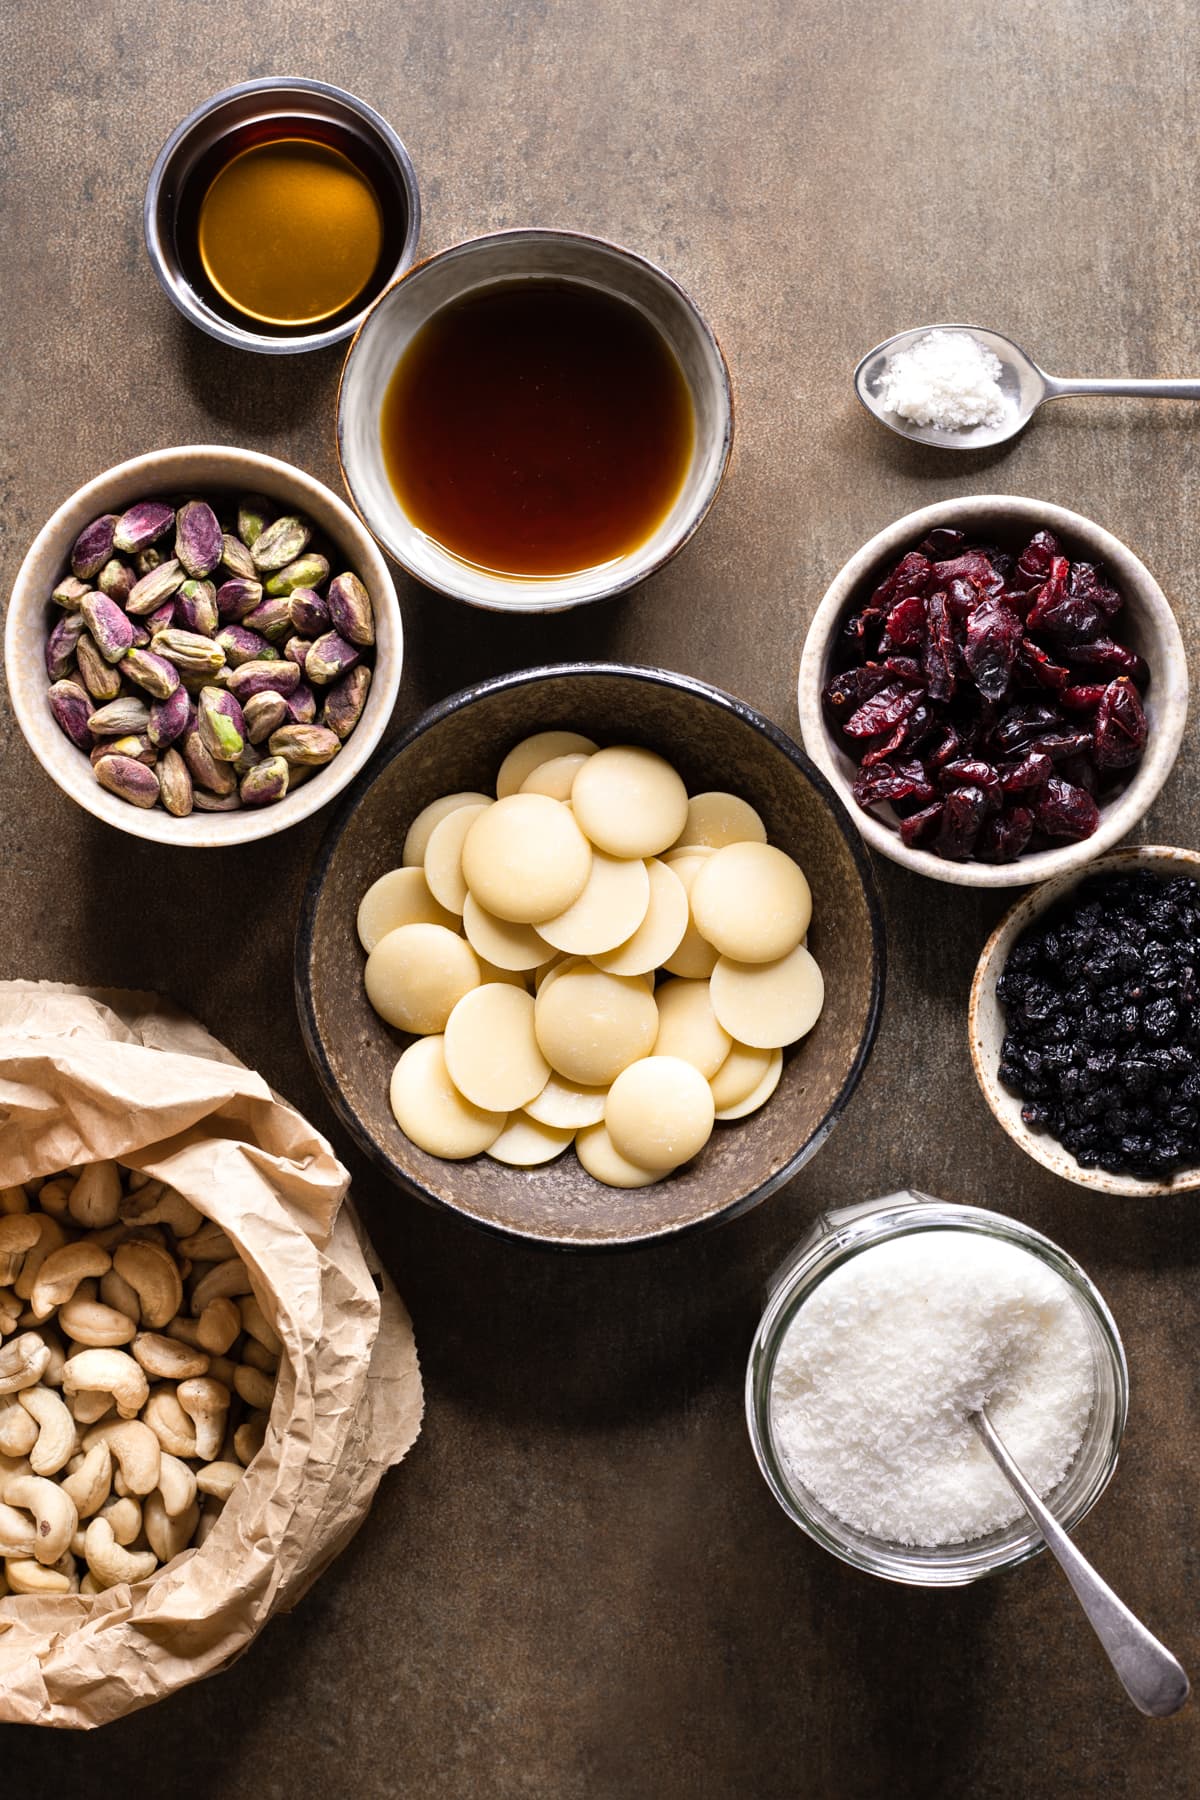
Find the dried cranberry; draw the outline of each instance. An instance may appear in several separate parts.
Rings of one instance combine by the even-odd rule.
[[[923,686],[924,678],[922,670],[915,658],[901,655],[887,655],[883,666],[889,673],[912,685]]]
[[[905,688],[900,682],[893,681],[880,690],[855,711],[842,727],[847,735],[857,738],[874,736],[891,729],[911,712],[921,693],[920,689]]]
[[[1140,759],[1147,737],[1147,723],[1139,695],[1133,683],[1128,677],[1122,676],[1111,682],[1105,690],[1096,714],[1094,756],[1097,767],[1104,770],[1114,770],[1129,767]]]
[[[1051,572],[1026,617],[1026,630],[1031,633],[1043,633],[1065,646],[1086,642],[1097,636],[1101,628],[1102,614],[1086,597],[1070,595],[1067,583],[1069,565],[1066,558],[1058,557],[1052,563]]]
[[[1106,617],[1113,618],[1123,605],[1123,596],[1101,579],[1100,573],[1094,565],[1086,562],[1076,562],[1072,564],[1068,584],[1068,592],[1074,596],[1088,600]]]
[[[976,786],[984,792],[990,808],[998,807],[1002,801],[1000,776],[991,764],[975,759],[959,759],[944,766],[938,773],[938,784],[944,791],[963,786]]]
[[[1007,753],[1025,750],[1031,741],[1051,730],[1060,722],[1056,710],[1048,705],[1032,703],[1010,707],[997,726],[995,732],[996,743]]]
[[[1033,815],[1027,807],[1015,806],[987,820],[980,833],[975,852],[979,859],[994,863],[1005,863],[1017,860],[1027,848],[1033,832]]]
[[[1036,750],[1027,754],[1015,765],[999,771],[1002,788],[1006,794],[1031,791],[1044,785],[1053,772],[1053,765],[1049,757]]]
[[[926,592],[930,583],[931,569],[928,559],[918,552],[907,553],[873,593],[870,606],[884,613],[898,600],[908,595]]]
[[[861,755],[860,767],[869,768],[889,758],[906,743],[908,735],[907,720],[903,719],[889,732],[882,733]]]
[[[1047,836],[1075,841],[1084,839],[1093,834],[1100,816],[1095,800],[1083,789],[1057,777],[1051,777],[1033,807],[1034,823]]]
[[[853,705],[860,705],[887,684],[889,679],[888,672],[881,666],[870,663],[860,667],[847,670],[831,679],[824,691],[825,703],[836,710]]]
[[[934,563],[931,576],[938,587],[943,587],[956,578],[970,583],[983,594],[998,594],[1004,584],[1003,578],[996,570],[983,550],[976,549],[965,552],[950,560]]]
[[[903,647],[922,643],[925,634],[926,604],[923,594],[908,595],[896,603],[887,615],[885,626],[885,638],[889,649],[893,646]]]
[[[960,735],[953,725],[948,725],[940,745],[930,753],[927,759],[930,767],[935,768],[943,766],[961,753],[963,747]]]
[[[1011,580],[1011,585],[1020,591],[1027,592],[1043,583],[1049,575],[1052,561],[1062,553],[1057,538],[1049,530],[1036,533],[1021,553]]]
[[[1080,713],[1096,711],[1105,691],[1104,685],[1100,684],[1067,686],[1058,694],[1059,704],[1070,712]]]
[[[936,839],[936,850],[947,860],[964,861],[971,857],[978,836],[988,810],[987,798],[982,789],[974,786],[963,786],[953,790],[946,796]]]
[[[862,611],[851,615],[842,628],[842,638],[852,653],[867,651],[876,644],[882,629],[882,614],[877,608],[867,608]]]
[[[861,769],[855,779],[853,786],[854,798],[863,807],[882,802],[913,800],[923,804],[933,799],[935,790],[927,781],[921,764],[916,759],[900,764],[881,763],[870,769]]]
[[[934,528],[918,547],[919,553],[931,561],[948,558],[956,554],[966,542],[966,533],[952,528]]]
[[[977,587],[965,579],[954,578],[945,585],[950,614],[956,624],[963,624],[985,597]]]
[[[954,639],[947,595],[943,590],[931,595],[928,604],[928,634],[924,647],[923,662],[930,699],[948,701],[954,697],[957,683],[958,649]]]
[[[1092,749],[1093,738],[1091,732],[1077,731],[1060,731],[1042,734],[1028,744],[1028,749],[1057,761],[1087,753]]]
[[[1016,614],[997,597],[983,600],[968,619],[964,659],[979,691],[986,699],[999,700],[1008,692],[1012,670],[1021,638],[1021,624]]]
[[[943,812],[944,803],[939,801],[900,821],[899,829],[902,842],[908,847],[914,847],[928,836],[933,826],[940,818]]]
[[[1026,678],[1032,685],[1057,691],[1063,689],[1070,679],[1068,669],[1055,663],[1046,651],[1041,648],[1026,636],[1019,646],[1015,666],[1016,673]]]
[[[1099,670],[1112,675],[1123,674],[1129,675],[1140,685],[1144,685],[1148,676],[1147,666],[1136,652],[1110,639],[1098,638],[1090,642],[1072,646],[1068,659],[1073,666],[1089,670]]]

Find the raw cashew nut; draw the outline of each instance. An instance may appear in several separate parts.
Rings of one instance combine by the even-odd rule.
[[[29,1199],[24,1187],[20,1185],[13,1185],[0,1189],[0,1214],[19,1214],[29,1212]]]
[[[103,1422],[91,1428],[84,1436],[84,1449],[89,1452],[96,1443],[106,1442],[115,1458],[125,1485],[131,1495],[141,1498],[159,1484],[161,1450],[158,1438],[147,1424],[139,1420]]]
[[[239,1300],[238,1305],[242,1327],[245,1332],[273,1356],[278,1357],[282,1350],[282,1340],[268,1320],[257,1298],[252,1293]]]
[[[100,1284],[100,1298],[104,1304],[122,1313],[136,1324],[140,1321],[140,1304],[137,1293],[113,1268],[102,1277]]]
[[[20,1403],[20,1393],[0,1397],[0,1453],[13,1457],[27,1457],[37,1439],[39,1430],[37,1422]]]
[[[4,1484],[3,1498],[9,1506],[18,1507],[33,1514],[36,1533],[34,1555],[41,1564],[53,1564],[65,1553],[78,1522],[76,1507],[69,1494],[58,1483],[32,1475],[10,1477]]]
[[[171,1337],[149,1332],[140,1332],[133,1341],[133,1355],[148,1375],[157,1379],[180,1380],[203,1375],[208,1371],[210,1359],[204,1351],[189,1346]]]
[[[170,1515],[158,1490],[147,1497],[143,1511],[145,1533],[152,1549],[161,1563],[168,1563],[189,1546],[200,1516],[200,1504],[194,1500],[181,1514]]]
[[[263,1345],[254,1339],[247,1339],[241,1352],[244,1365],[269,1376],[274,1380],[278,1373],[279,1357],[265,1349]]]
[[[50,1357],[42,1376],[42,1385],[53,1388],[61,1388],[66,1359],[66,1351],[57,1333],[47,1323],[38,1328],[36,1333],[46,1344],[50,1352]]]
[[[168,1515],[173,1518],[177,1517],[190,1507],[196,1496],[196,1476],[186,1463],[168,1453],[161,1456],[159,1482],[157,1492]]]
[[[142,1508],[138,1501],[130,1496],[112,1497],[103,1504],[97,1515],[109,1523],[117,1543],[124,1547],[131,1545],[142,1530]]]
[[[15,1292],[25,1301],[30,1301],[37,1277],[46,1258],[54,1251],[63,1247],[67,1241],[66,1233],[57,1219],[46,1213],[32,1215],[39,1225],[39,1240],[25,1255],[20,1272],[14,1283]]]
[[[111,1490],[113,1463],[111,1449],[106,1441],[95,1443],[83,1457],[78,1468],[66,1476],[61,1484],[74,1503],[80,1520],[88,1519],[103,1505]]]
[[[220,1297],[209,1302],[202,1311],[197,1322],[198,1341],[203,1348],[216,1355],[226,1355],[243,1329],[240,1311],[236,1302],[228,1297]]]
[[[37,1385],[50,1361],[50,1347],[35,1332],[29,1331],[11,1339],[0,1348],[0,1395],[14,1393]]]
[[[122,1193],[120,1171],[113,1161],[99,1161],[85,1166],[70,1192],[68,1203],[70,1215],[86,1229],[101,1229],[117,1224]]]
[[[120,1418],[128,1420],[136,1418],[149,1397],[149,1384],[144,1372],[134,1358],[117,1349],[90,1348],[79,1352],[68,1359],[63,1372],[64,1393],[71,1394],[83,1391],[108,1393],[114,1397]]]
[[[241,1257],[236,1255],[215,1264],[198,1282],[192,1294],[191,1309],[193,1316],[201,1316],[210,1301],[223,1297],[234,1297],[248,1294],[252,1291],[249,1276]]]
[[[234,1435],[234,1450],[238,1460],[244,1465],[249,1465],[262,1447],[265,1437],[269,1417],[264,1413],[256,1413],[236,1428]]]
[[[208,1376],[181,1381],[176,1391],[178,1402],[195,1423],[195,1449],[193,1454],[203,1461],[212,1462],[219,1456],[224,1436],[225,1422],[232,1396],[228,1387]]]
[[[68,1396],[67,1403],[70,1411],[78,1424],[87,1426],[95,1424],[115,1410],[113,1396],[109,1393],[82,1391],[76,1394]]]
[[[99,1245],[81,1240],[50,1252],[42,1262],[30,1296],[30,1302],[37,1319],[43,1320],[71,1299],[81,1281],[87,1278],[103,1276],[111,1266],[110,1254]]]
[[[74,1452],[76,1443],[76,1422],[60,1397],[49,1388],[39,1386],[20,1392],[19,1401],[39,1427],[37,1440],[30,1454],[31,1468],[35,1476],[51,1476],[64,1467]]]
[[[0,1336],[7,1335],[16,1329],[23,1307],[20,1298],[10,1289],[0,1290]]]
[[[40,1227],[29,1213],[0,1213],[0,1286],[7,1286],[13,1283],[19,1274],[26,1254],[38,1243],[41,1234]]]
[[[198,1230],[179,1240],[177,1248],[182,1254],[194,1260],[218,1263],[237,1257],[236,1248],[223,1230],[210,1220]]]
[[[113,1255],[113,1266],[137,1293],[142,1325],[157,1330],[167,1324],[183,1306],[182,1278],[174,1258],[158,1244],[136,1238],[120,1245]]]
[[[81,1579],[78,1592],[82,1596],[95,1597],[103,1591],[89,1569]]]
[[[181,1458],[189,1458],[197,1456],[196,1435],[194,1425],[174,1393],[169,1388],[156,1388],[143,1411],[143,1421],[150,1427],[162,1450]]]
[[[237,1394],[250,1406],[258,1410],[269,1411],[274,1397],[275,1383],[269,1376],[258,1369],[242,1364],[235,1369],[234,1384]]]
[[[0,1557],[33,1558],[36,1541],[36,1529],[33,1521],[28,1514],[0,1501]]]
[[[186,1237],[201,1229],[205,1218],[183,1195],[159,1182],[151,1180],[136,1191],[132,1191],[121,1203],[120,1216],[123,1222],[140,1225],[156,1223],[168,1226],[177,1239]]]
[[[71,1177],[61,1177],[55,1180],[44,1183],[38,1194],[39,1204],[43,1211],[60,1223],[68,1221],[70,1217],[68,1205],[69,1197],[73,1183]]]
[[[88,1525],[85,1544],[85,1553],[89,1569],[95,1581],[103,1589],[126,1583],[130,1584],[144,1580],[153,1573],[157,1565],[157,1559],[153,1552],[129,1552],[116,1541],[111,1525],[103,1517],[94,1517]]]
[[[223,1508],[220,1502],[209,1499],[203,1503],[195,1535],[195,1544],[198,1548],[205,1543],[219,1522]]]
[[[48,1567],[28,1559],[8,1559],[5,1563],[5,1575],[11,1594],[34,1594],[45,1595],[70,1593],[74,1585],[74,1559],[70,1558],[70,1567]]]
[[[213,1461],[197,1472],[196,1481],[198,1492],[216,1499],[222,1503],[226,1502],[245,1472],[239,1463],[224,1461]]]
[[[132,1341],[137,1331],[136,1321],[125,1314],[92,1298],[84,1297],[78,1292],[58,1313],[58,1322],[70,1338],[87,1347],[116,1347]]]

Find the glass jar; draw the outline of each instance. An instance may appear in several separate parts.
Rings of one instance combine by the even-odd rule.
[[[770,1399],[776,1359],[791,1322],[822,1280],[853,1257],[878,1244],[913,1233],[951,1229],[979,1233],[1027,1251],[1063,1278],[1081,1310],[1093,1351],[1094,1397],[1083,1439],[1065,1479],[1045,1498],[1064,1528],[1071,1531],[1098,1500],[1115,1471],[1128,1408],[1128,1369],[1119,1333],[1105,1302],[1082,1268],[1047,1238],[1017,1220],[977,1207],[955,1204],[907,1190],[873,1201],[824,1213],[773,1279],[768,1301],[751,1349],[746,1378],[746,1411],[751,1440],[762,1474],[787,1515],[822,1546],[856,1568],[900,1583],[956,1587],[1024,1562],[1044,1548],[1042,1537],[1023,1511],[1011,1526],[967,1541],[932,1547],[905,1545],[865,1535],[830,1512],[790,1472],[775,1437]]]

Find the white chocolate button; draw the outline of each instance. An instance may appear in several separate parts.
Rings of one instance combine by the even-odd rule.
[[[721,955],[745,962],[773,962],[787,954],[801,942],[811,920],[812,902],[808,881],[794,860],[775,847],[764,843],[741,842],[718,849],[697,873],[690,891],[692,915],[699,932]]]
[[[631,937],[610,952],[592,955],[596,965],[608,973],[627,975],[649,973],[665,963],[680,945],[687,928],[689,913],[687,892],[677,875],[664,862],[654,857],[646,862],[649,884],[649,901],[645,918]]]
[[[714,1075],[731,1051],[731,1035],[718,1022],[713,1011],[708,981],[676,978],[666,981],[656,989],[655,1000],[659,1016],[659,1025],[653,1052],[655,1056],[678,1057],[691,1063],[706,1079]]]
[[[518,1113],[509,1123],[486,1153],[496,1160],[511,1166],[528,1168],[546,1164],[561,1154],[572,1143],[575,1133],[570,1129],[555,1129]]]
[[[745,1117],[757,1110],[771,1098],[779,1084],[783,1067],[783,1056],[781,1048],[766,1053],[771,1059],[765,1073],[752,1091],[739,1102],[717,1110],[715,1116],[718,1121],[731,1122]]]
[[[408,923],[437,923],[453,930],[458,922],[430,893],[422,868],[405,867],[390,871],[377,879],[367,890],[360,902],[357,915],[357,932],[363,948],[369,954],[388,932]]]
[[[603,1118],[608,1089],[602,1087],[584,1088],[553,1073],[541,1091],[524,1109],[529,1117],[545,1125],[560,1129],[575,1130],[600,1122]]]
[[[654,1055],[629,1065],[613,1082],[606,1105],[605,1121],[614,1149],[634,1166],[668,1172],[698,1153],[712,1133],[714,1117],[713,1097],[707,1081],[690,1061],[671,1055]]]
[[[537,768],[549,760],[570,754],[590,755],[598,748],[593,741],[578,733],[566,730],[550,730],[537,733],[521,741],[503,759],[497,777],[497,797],[503,798],[518,792],[526,778]]]
[[[540,793],[564,802],[568,801],[577,772],[589,758],[589,753],[578,752],[551,758],[536,768],[526,777],[518,791]]]
[[[442,925],[414,922],[388,933],[369,955],[364,974],[367,997],[375,1011],[389,1024],[401,1030],[424,1034],[441,1032],[454,1006],[465,993],[478,986],[481,974],[476,956],[464,939]]]
[[[520,923],[535,923],[563,912],[584,891],[593,858],[587,841],[566,804],[542,795],[516,793],[501,799],[473,818],[462,849],[462,871],[468,888],[484,908],[502,919]]]
[[[469,891],[463,909],[462,923],[467,939],[480,957],[505,970],[523,971],[535,969],[545,959],[547,945],[532,926],[499,919],[485,910]]]
[[[481,1110],[465,1099],[453,1084],[446,1066],[441,1035],[419,1039],[407,1048],[395,1066],[390,1083],[390,1103],[399,1128],[424,1152],[447,1159],[459,1160],[480,1154],[494,1143],[506,1125],[506,1114]]]
[[[734,1039],[755,1048],[775,1048],[791,1043],[806,1034],[816,1022],[823,1006],[824,986],[819,967],[806,947],[800,944],[786,956],[769,963],[748,963],[719,958],[710,981],[712,1003],[717,1019]]]
[[[718,1118],[724,1109],[738,1106],[751,1095],[769,1072],[776,1057],[782,1062],[781,1051],[754,1048],[735,1042],[720,1068],[709,1078]]]
[[[539,921],[538,934],[553,947],[565,952],[590,956],[614,949],[630,937],[642,923],[648,910],[650,886],[646,863],[640,860],[617,859],[597,850],[592,853],[591,868],[585,888],[572,905],[555,917]]]
[[[651,751],[631,746],[612,746],[592,755],[576,777],[571,796],[572,811],[591,843],[617,857],[642,858],[655,856],[675,842],[686,822],[688,801],[684,783],[668,762]]]
[[[435,827],[452,812],[466,805],[491,804],[491,796],[484,793],[463,791],[448,795],[433,801],[418,814],[408,829],[403,845],[402,862],[405,866],[423,866],[429,838]]]
[[[535,1003],[535,1028],[539,1047],[554,1071],[581,1086],[607,1086],[626,1065],[650,1053],[658,1027],[658,1013],[654,997],[640,977],[615,977],[584,965],[565,972],[543,985]]]
[[[644,1187],[655,1183],[661,1179],[660,1173],[641,1168],[631,1163],[617,1151],[604,1124],[599,1123],[579,1132],[575,1142],[576,1155],[584,1169],[597,1180],[611,1187],[631,1189]]]
[[[688,803],[687,821],[673,848],[681,848],[694,845],[717,847],[744,841],[766,842],[767,834],[764,824],[755,809],[736,795],[720,791],[709,791],[691,797]]]
[[[524,1106],[538,1094],[550,1075],[550,1067],[539,1049],[534,1030],[534,1000],[527,992],[509,985],[487,983],[464,995],[451,1012],[445,1028],[445,1060],[454,1084],[472,1104],[490,1111],[514,1111]]]
[[[669,867],[682,884],[689,900],[689,916],[686,930],[678,946],[663,963],[670,974],[695,979],[705,979],[711,974],[717,959],[717,951],[703,939],[691,914],[690,903],[691,887],[704,863],[716,852],[705,846],[671,854],[667,861]]]
[[[492,802],[461,805],[435,825],[428,839],[423,866],[429,890],[441,904],[453,913],[461,915],[468,890],[462,867],[462,853],[465,840],[475,820],[491,809]]]

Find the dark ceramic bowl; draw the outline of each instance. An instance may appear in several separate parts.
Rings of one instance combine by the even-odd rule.
[[[322,847],[302,905],[295,971],[298,1010],[308,1050],[333,1106],[354,1137],[391,1179],[497,1233],[566,1248],[617,1247],[652,1241],[741,1214],[788,1181],[819,1148],[848,1103],[872,1047],[882,1005],[885,933],[870,866],[857,831],[824,777],[786,735],[746,704],[696,680],[655,669],[583,663],[534,669],[482,683],[429,710],[392,749],[383,765],[357,782]],[[442,794],[464,789],[492,790],[500,758],[520,738],[548,727],[578,728],[604,742],[636,741],[671,759],[693,793],[719,787],[744,795],[761,813],[771,841],[800,860],[813,886],[814,914],[809,940],[827,984],[825,1010],[810,1036],[786,1053],[781,1083],[770,1103],[742,1123],[719,1127],[699,1157],[659,1184],[630,1192],[600,1185],[570,1155],[528,1172],[487,1159],[450,1163],[421,1152],[397,1127],[388,1104],[390,1074],[407,1039],[381,1022],[366,1000],[355,920],[360,896],[371,882],[398,863],[406,828],[418,811]]]

